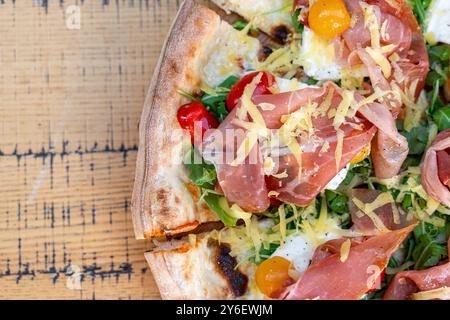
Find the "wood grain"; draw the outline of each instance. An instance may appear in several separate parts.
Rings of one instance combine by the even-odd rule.
[[[159,294],[143,256],[149,244],[134,240],[129,209],[138,139],[137,127],[145,96],[160,49],[178,5],[176,0],[120,1],[91,0],[79,1],[5,1],[0,6],[0,199],[0,299],[157,299]],[[76,23],[76,9],[80,12],[80,29],[72,28]]]

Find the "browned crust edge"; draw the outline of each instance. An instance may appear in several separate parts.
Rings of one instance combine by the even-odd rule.
[[[178,108],[182,96],[177,96],[176,91],[182,83],[188,83],[193,88],[198,87],[200,80],[198,76],[189,69],[197,58],[197,53],[204,44],[201,40],[207,38],[215,26],[219,24],[220,18],[216,13],[193,0],[186,0],[182,4],[172,26],[168,37],[164,45],[148,91],[140,121],[139,132],[140,141],[136,164],[135,180],[131,206],[135,235],[138,240],[151,237],[158,237],[185,232],[195,229],[202,221],[189,221],[173,230],[167,230],[159,225],[155,227],[152,218],[150,195],[158,191],[152,180],[152,176],[155,172],[158,164],[154,161],[159,153],[165,151],[158,149],[154,142],[164,138],[156,129],[157,124],[162,121],[169,124],[175,117],[165,111],[171,108]],[[147,226],[151,226],[149,231]]]
[[[248,289],[248,276],[241,271],[243,270],[236,269],[236,260],[229,255],[230,250],[228,246],[224,244],[220,244],[215,240],[211,239],[208,234],[203,234],[196,238],[194,245],[186,239],[166,243],[165,249],[156,249],[145,254],[146,258],[157,284],[163,299],[181,299],[186,300],[209,299],[235,299],[246,294]]]

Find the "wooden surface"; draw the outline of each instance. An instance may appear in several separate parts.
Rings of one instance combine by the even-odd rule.
[[[4,0],[0,5],[0,244],[0,299],[150,299],[160,298],[143,255],[149,243],[134,240],[129,209],[137,148],[137,125],[152,72],[162,44],[179,3],[175,0],[95,0],[73,1]]]

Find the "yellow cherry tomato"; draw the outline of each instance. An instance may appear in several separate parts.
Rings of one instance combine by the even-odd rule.
[[[329,40],[344,33],[350,26],[351,22],[351,18],[349,13],[343,0],[318,0],[311,6],[308,18],[308,22],[311,29],[320,36]]]
[[[256,283],[261,292],[270,297],[272,293],[287,286],[290,283],[291,279],[288,273],[288,271],[291,265],[290,261],[282,257],[275,256],[266,260],[259,265],[256,271],[255,277],[256,279]]]
[[[371,147],[370,143],[366,145],[360,150],[360,151],[350,162],[351,164],[355,164],[360,162],[364,160],[370,153],[371,151]]]

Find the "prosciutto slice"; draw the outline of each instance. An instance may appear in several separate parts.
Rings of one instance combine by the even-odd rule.
[[[280,298],[295,300],[310,299],[333,300],[353,300],[360,299],[373,287],[373,283],[377,280],[382,272],[386,267],[391,256],[396,250],[414,226],[410,226],[406,228],[377,235],[359,244],[355,243],[351,246],[347,260],[342,263],[339,251],[330,255],[311,265],[294,285],[288,287],[285,291],[280,294]]]
[[[280,173],[286,173],[283,178],[271,176],[266,179],[268,189],[278,193],[277,198],[282,201],[302,206],[308,205],[311,201],[341,169],[347,165],[353,157],[355,157],[362,148],[371,141],[377,128],[360,116],[356,121],[348,119],[348,124],[341,125],[340,129],[343,133],[342,154],[340,164],[336,164],[337,133],[333,125],[333,118],[325,114],[311,120],[316,133],[314,139],[307,136],[297,139],[303,150],[301,157],[301,168],[302,172],[299,178],[299,164],[294,154],[288,153],[279,157],[277,166]],[[273,95],[264,95],[253,98],[256,104],[271,104],[276,106],[274,110],[262,112],[268,128],[279,128],[281,124],[280,119],[282,115],[289,114],[296,111],[305,106],[308,102],[320,105],[332,89],[334,93],[330,108],[336,108],[342,100],[342,90],[333,83],[329,82],[322,88],[310,88],[292,92]],[[355,129],[353,125],[357,125],[360,129]],[[328,147],[323,148],[324,144]]]
[[[253,101],[262,117],[266,128],[275,131],[283,125],[282,120],[283,116],[290,115],[307,107],[314,114],[310,116],[310,132],[301,132],[296,139],[302,154],[295,154],[286,145],[267,149],[267,141],[257,141],[253,146],[245,162],[237,165],[231,163],[237,156],[237,150],[244,140],[249,131],[236,124],[236,120],[252,123],[247,114],[242,120],[238,113],[239,106],[232,111],[215,133],[206,132],[204,144],[204,157],[215,165],[220,186],[228,200],[251,212],[260,212],[266,210],[270,204],[268,191],[274,191],[276,199],[301,206],[308,205],[336,174],[354,158],[363,147],[371,142],[378,129],[378,140],[381,136],[386,141],[395,141],[396,146],[403,145],[403,154],[391,154],[387,148],[382,150],[388,154],[377,163],[384,163],[384,171],[393,172],[399,169],[397,161],[402,161],[405,151],[407,154],[407,142],[397,131],[391,113],[382,105],[378,103],[363,104],[353,118],[347,118],[338,128],[343,139],[339,139],[333,114],[343,101],[344,91],[332,82],[326,82],[322,88],[307,88],[291,92],[269,95],[254,96]],[[271,157],[277,170],[265,177],[263,154]],[[241,133],[230,140],[227,134],[230,130]],[[353,92],[354,103],[359,102],[364,98],[358,94]],[[221,156],[218,160],[210,156],[214,154]],[[336,150],[340,148],[340,160]]]
[[[349,209],[354,224],[352,228],[357,231],[365,233],[373,233],[374,231],[378,231],[372,219],[368,216],[364,214],[363,215],[357,214],[360,210],[355,204],[353,200],[356,199],[360,200],[362,203],[367,204],[373,203],[383,192],[376,190],[358,188],[351,190],[349,200]],[[404,212],[398,210],[395,212],[394,203],[388,203],[374,210],[374,212],[386,228],[390,230],[396,230],[404,228],[416,222],[416,220],[412,217],[407,216]]]
[[[425,43],[419,26],[409,5],[406,0],[345,0],[347,9],[355,22],[342,36],[333,40],[336,47],[337,59],[344,65],[352,66],[361,64],[365,66],[373,87],[375,91],[388,92],[393,88],[402,90],[405,95],[414,95],[408,99],[416,100],[424,86],[429,67],[429,61]],[[376,176],[383,179],[392,177],[397,174],[408,153],[408,146],[406,140],[399,135],[395,137],[386,134],[386,130],[382,130],[372,142],[372,157],[374,164]],[[374,45],[389,48],[383,54],[385,59],[388,59],[390,66],[390,73],[385,75],[382,69],[366,49]],[[383,98],[385,107],[392,112],[394,120],[398,116],[402,117],[404,112],[402,108],[403,102],[400,96],[389,95]],[[372,43],[371,31],[367,21],[367,16],[375,17],[378,32],[380,36],[379,43]],[[298,0],[294,2],[294,8],[302,8],[308,10],[309,1]],[[364,10],[371,13],[367,15]]]
[[[375,173],[378,178],[385,179],[395,176],[399,171],[403,163],[407,156],[409,151],[407,139],[399,133],[396,127],[395,121],[392,115],[384,105],[378,103],[374,103],[369,106],[364,106],[359,109],[359,112],[367,119],[374,124],[380,129],[372,143],[372,150],[371,154],[374,165]]]
[[[346,0],[346,5],[352,17],[356,23],[343,34],[343,40],[350,53],[348,57],[350,65],[357,64],[359,61],[366,65],[373,86],[382,90],[389,89],[391,81],[396,81],[404,90],[416,82],[415,94],[418,95],[423,88],[429,67],[429,61],[424,40],[419,26],[410,7],[405,0],[367,0],[365,1],[370,7],[376,17],[378,26],[380,33],[380,46],[387,46],[392,45],[393,49],[387,52],[386,56],[396,53],[397,59],[391,59],[391,64],[394,70],[391,76],[386,77],[380,71],[380,67],[376,65],[374,60],[363,49],[372,45],[371,40],[370,28],[367,26],[360,0]],[[400,111],[394,109],[394,113]],[[396,106],[401,107],[401,104]]]
[[[347,242],[347,238],[339,238],[341,239],[336,239],[328,241],[318,247],[317,247],[311,260],[311,265],[314,265],[331,256],[335,254],[340,252],[341,247],[346,240]],[[351,243],[351,248],[362,243],[362,239],[352,238],[350,239]]]
[[[450,157],[447,152],[450,150],[450,128],[445,131],[439,133],[426,152],[421,167],[421,182],[423,187],[427,194],[437,201],[447,206],[450,206],[450,193],[448,185],[449,179]]]
[[[222,122],[217,130],[210,130],[206,132],[203,144],[204,149],[203,156],[205,159],[214,163],[216,169],[219,186],[221,190],[225,195],[228,201],[235,203],[249,212],[261,212],[267,209],[270,204],[267,188],[265,182],[262,158],[258,143],[250,150],[249,154],[244,163],[236,165],[230,165],[236,156],[236,151],[245,139],[247,131],[233,124],[233,120],[238,118],[236,113],[238,109],[234,108],[224,121]]]
[[[385,300],[405,300],[409,298],[411,294],[423,291],[428,291],[438,289],[444,287],[450,287],[450,262],[424,270],[416,271],[417,270],[399,272],[394,278],[388,288],[383,298]],[[450,242],[449,244],[449,251],[450,249]]]

